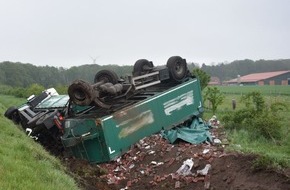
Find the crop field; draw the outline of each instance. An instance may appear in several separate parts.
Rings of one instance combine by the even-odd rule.
[[[242,104],[240,100],[242,96],[243,95],[244,95],[251,92],[256,91],[260,92],[263,96],[265,100],[267,105],[269,105],[275,102],[281,102],[285,103],[290,109],[290,86],[278,85],[274,86],[217,86],[221,93],[225,95],[225,97],[223,102],[218,108],[218,114],[222,114],[231,111],[233,111],[232,106],[232,101],[235,100],[236,102],[236,109],[242,108],[244,107],[243,102]],[[205,115],[210,115],[210,110],[208,109],[210,106],[208,102],[204,102],[204,106],[206,111]]]
[[[254,91],[258,91],[265,95],[275,96],[282,95],[290,96],[290,84],[289,86],[283,85],[276,85],[268,86],[270,85],[265,85],[263,86],[218,86],[218,89],[222,92],[226,94],[235,94],[239,95]]]

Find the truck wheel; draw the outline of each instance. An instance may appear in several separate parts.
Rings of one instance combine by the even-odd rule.
[[[11,120],[13,116],[14,115],[18,113],[18,109],[14,106],[10,107],[9,107],[4,114],[5,117]]]
[[[185,59],[183,59],[179,56],[173,56],[169,58],[167,62],[167,66],[169,71],[170,77],[173,80],[177,82],[181,82],[187,75],[187,64]]]
[[[68,90],[68,94],[70,98],[70,100],[74,102],[75,104],[80,105],[86,106],[90,104],[94,98],[94,92],[93,87],[89,83],[82,80],[76,80],[69,86]]]
[[[118,79],[119,79],[118,75],[113,71],[109,70],[102,70],[97,73],[96,74],[94,79],[94,83],[101,82],[99,81],[105,80],[105,83],[109,82],[113,84],[114,84],[118,83]]]
[[[137,60],[134,65],[133,70],[133,76],[139,76],[143,74],[143,73],[147,73],[147,72],[152,70],[153,66],[154,67],[152,62],[145,59],[139,59],[141,60]]]

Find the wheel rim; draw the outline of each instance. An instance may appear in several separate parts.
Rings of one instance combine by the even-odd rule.
[[[183,75],[184,71],[184,67],[182,63],[180,62],[178,62],[175,67],[175,70],[178,76],[179,74],[179,76],[182,75]]]

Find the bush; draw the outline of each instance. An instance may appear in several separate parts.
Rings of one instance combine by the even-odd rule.
[[[38,84],[31,84],[25,91],[25,97],[27,98],[32,95],[37,95],[41,94],[42,91],[46,89],[42,86]]]
[[[215,114],[217,110],[218,106],[222,104],[224,100],[224,95],[220,92],[221,91],[216,88],[218,87],[207,87],[207,88],[204,94],[204,101],[206,101],[206,100],[210,102],[211,106],[212,113]]]
[[[9,90],[10,92],[12,88],[13,89],[11,86],[4,85],[0,85],[0,90],[1,88],[0,93],[2,94],[4,94],[8,95],[9,94]]]
[[[10,95],[21,98],[27,98],[31,95],[39,95],[45,88],[42,86],[38,84],[32,84],[27,88],[17,87],[13,87],[5,85],[0,85],[1,89],[0,93],[6,95]]]
[[[57,85],[55,88],[58,93],[61,94],[68,94],[68,93],[67,90],[68,92],[68,87],[63,85]]]
[[[282,124],[281,120],[277,117],[273,117],[275,116],[269,112],[267,112],[261,115],[261,116],[254,119],[252,125],[255,131],[257,131],[257,134],[259,134],[268,139],[272,139],[273,141],[280,140],[282,136],[281,130],[282,128]]]
[[[263,96],[258,92],[252,92],[241,97],[241,102],[245,103],[245,108],[226,114],[222,119],[225,123],[225,128],[230,129],[235,129],[237,130],[244,129],[250,132],[253,139],[261,136],[267,139],[269,139],[275,142],[282,139],[282,127],[284,118],[282,118],[278,112],[286,109],[286,105],[278,102],[271,104],[268,108],[265,104]]]

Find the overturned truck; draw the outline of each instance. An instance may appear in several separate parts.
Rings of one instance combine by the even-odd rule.
[[[200,85],[198,79],[188,71],[186,60],[178,56],[174,56],[169,58],[165,66],[154,66],[153,63],[145,59],[138,60],[134,65],[132,75],[120,79],[114,71],[106,70],[101,70],[94,77],[94,85],[82,80],[75,80],[68,88],[68,100],[66,104],[62,104],[62,109],[52,109],[39,118],[38,126],[41,123],[49,123],[55,126],[48,128],[44,125],[40,125],[46,130],[50,130],[54,127],[59,133],[53,138],[58,139],[65,151],[71,152],[75,157],[85,159],[95,163],[110,161],[121,155],[130,148],[130,146],[145,137],[162,130],[166,130],[185,122],[189,121],[201,114],[203,110],[202,105]],[[16,111],[12,114],[22,114]],[[9,116],[13,119],[9,111]],[[28,128],[33,131],[33,127]],[[48,118],[47,113],[50,114]]]

